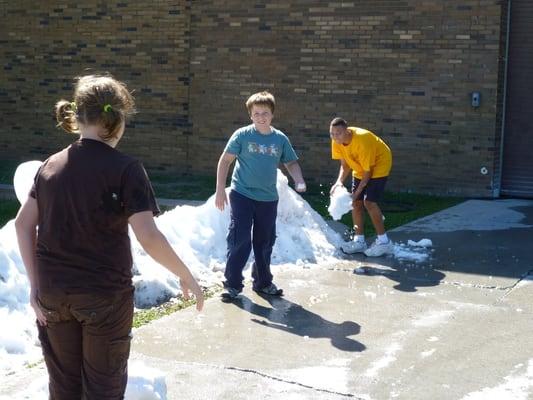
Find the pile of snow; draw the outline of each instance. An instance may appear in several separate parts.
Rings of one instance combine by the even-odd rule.
[[[40,356],[33,311],[29,305],[29,285],[16,240],[14,221],[10,221],[0,229],[0,316],[4,327],[0,332],[0,373],[18,368],[22,365],[35,362]],[[222,281],[225,266],[227,229],[229,224],[229,206],[222,212],[215,207],[213,195],[206,203],[198,207],[180,206],[156,218],[156,224],[201,284],[208,286]],[[332,230],[320,216],[288,184],[287,178],[279,171],[277,184],[279,196],[277,227],[277,237],[272,256],[272,267],[284,265],[311,265],[338,261],[337,249],[342,241],[341,236]],[[181,293],[178,279],[148,256],[130,232],[134,262],[135,307],[150,307],[176,296]],[[250,274],[249,262],[246,273]]]
[[[228,206],[222,213],[215,206],[215,199],[214,195],[201,206],[179,206],[155,219],[156,224],[185,263],[191,270],[197,279],[207,286],[222,280],[227,251],[226,238],[230,218]],[[279,195],[277,226],[277,238],[273,249],[272,266],[288,264],[306,265],[336,261],[342,237],[330,228],[320,215],[298,194],[288,186],[287,178],[278,170],[277,188]],[[136,306],[147,307],[161,302],[179,294],[179,284],[175,277],[149,257],[134,238],[134,234],[130,232],[132,239],[132,250],[134,257],[134,282],[136,289]]]

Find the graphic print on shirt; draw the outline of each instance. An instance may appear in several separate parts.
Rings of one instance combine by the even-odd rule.
[[[263,154],[269,156],[277,157],[280,153],[280,152],[279,148],[275,145],[273,144],[269,146],[258,144],[253,142],[249,142],[248,145],[248,151],[249,153],[258,154]]]

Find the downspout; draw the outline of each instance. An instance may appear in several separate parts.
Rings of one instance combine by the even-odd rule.
[[[501,191],[502,177],[503,167],[504,145],[505,130],[506,114],[507,92],[508,66],[509,44],[510,33],[511,23],[511,6],[512,0],[508,0],[507,13],[506,42],[504,68],[503,96],[502,103],[502,111],[500,151],[499,158],[499,164],[498,177],[499,181],[497,186],[493,189],[493,197],[500,197]]]

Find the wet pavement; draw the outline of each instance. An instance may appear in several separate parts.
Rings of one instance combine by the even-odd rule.
[[[253,293],[248,282],[242,296],[230,304],[215,298],[209,299],[202,314],[188,308],[134,330],[131,358],[166,373],[167,399],[410,399],[524,399],[533,398],[533,288],[533,200],[472,200],[389,232],[393,241],[430,239],[433,243],[428,260],[418,263],[391,257],[367,258],[363,255],[348,256],[334,264],[308,267],[279,267],[275,269],[275,282],[286,291],[283,298],[271,298]],[[15,387],[17,376],[8,382]],[[37,368],[31,374],[40,375]]]
[[[223,303],[216,298],[208,300],[203,314],[188,309],[154,322],[134,332],[133,357],[167,373],[168,399],[345,399],[456,399],[498,393],[498,399],[533,398],[533,342],[530,338],[533,327],[532,281],[533,265],[533,200],[472,200],[390,232],[390,237],[396,241],[430,239],[433,243],[430,258],[422,263],[403,261],[390,257],[369,259],[362,255],[352,256],[335,264],[309,268],[293,267],[278,268],[275,274],[276,283],[286,290],[283,298],[260,297],[247,288],[241,298],[231,303]]]

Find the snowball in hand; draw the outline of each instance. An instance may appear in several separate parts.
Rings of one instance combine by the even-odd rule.
[[[334,220],[339,220],[343,215],[352,210],[352,197],[345,187],[340,187],[340,186],[335,189],[330,198],[330,204],[327,210]]]
[[[19,164],[15,172],[13,180],[14,187],[16,196],[19,202],[23,204],[26,200],[30,190],[33,184],[35,176],[42,163],[43,162],[34,160],[35,161],[30,161]]]

